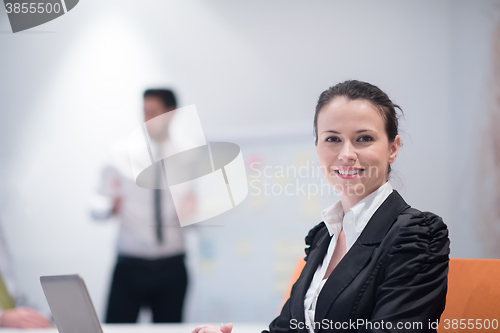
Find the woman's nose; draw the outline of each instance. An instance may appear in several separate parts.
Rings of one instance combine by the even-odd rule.
[[[340,161],[349,162],[355,161],[357,160],[357,156],[356,152],[354,148],[350,142],[346,142],[342,147],[338,157]]]

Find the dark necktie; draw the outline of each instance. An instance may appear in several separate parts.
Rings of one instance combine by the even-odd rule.
[[[154,192],[155,217],[156,225],[156,233],[157,241],[160,245],[163,241],[162,226],[162,217],[161,196],[161,189],[155,189]]]
[[[157,163],[155,166],[155,179],[157,187],[154,191],[154,200],[155,218],[156,226],[155,231],[158,244],[163,244],[162,216],[162,206],[161,204],[162,190],[158,188],[162,186],[163,181],[162,168],[162,163]]]

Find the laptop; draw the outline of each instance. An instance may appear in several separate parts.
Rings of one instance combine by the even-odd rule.
[[[83,279],[78,275],[60,275],[56,276],[44,276],[40,277],[41,284],[57,328],[60,333],[103,333],[101,326]]]

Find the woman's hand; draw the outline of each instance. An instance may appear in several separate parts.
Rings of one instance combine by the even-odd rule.
[[[4,310],[0,319],[0,326],[4,327],[19,328],[29,329],[30,328],[46,328],[50,326],[50,322],[48,318],[36,311],[28,308],[23,307],[19,307],[14,309]]]
[[[192,332],[193,333],[231,333],[231,332],[233,328],[233,324],[229,323],[230,324],[222,324],[220,328],[218,329],[214,326],[209,324],[201,325],[195,328]]]

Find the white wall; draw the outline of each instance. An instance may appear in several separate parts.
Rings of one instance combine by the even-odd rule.
[[[106,145],[125,136],[140,122],[141,91],[148,86],[170,85],[178,90],[181,105],[196,104],[208,139],[246,140],[248,147],[261,135],[277,135],[282,142],[312,142],[312,121],[315,103],[321,91],[344,79],[355,78],[371,82],[384,89],[405,112],[402,124],[404,146],[395,166],[396,186],[412,206],[437,213],[448,223],[452,237],[452,256],[469,257],[492,256],[483,251],[477,236],[466,246],[462,245],[470,233],[466,219],[471,213],[456,196],[462,190],[453,171],[458,162],[463,170],[468,154],[457,144],[457,132],[475,120],[470,106],[480,104],[493,21],[494,2],[434,1],[315,1],[253,1],[244,3],[231,1],[109,1],[85,0],[63,17],[23,33],[11,34],[5,11],[0,10],[0,214],[16,264],[20,285],[42,309],[47,309],[38,280],[39,275],[78,272],[84,276],[99,314],[103,315],[114,254],[115,223],[96,225],[88,216],[87,199],[94,189],[101,163],[106,159]],[[188,314],[190,321],[205,318],[202,310],[193,305],[197,291],[194,287]],[[254,307],[248,307],[240,320],[258,320],[261,315]],[[257,305],[259,295],[250,293],[239,297],[241,304],[251,298]],[[268,213],[280,218],[279,212],[271,206]],[[318,217],[309,219],[311,226],[320,221]],[[275,315],[270,309],[264,320]],[[465,211],[457,213],[458,202]],[[223,288],[220,282],[212,288]]]

